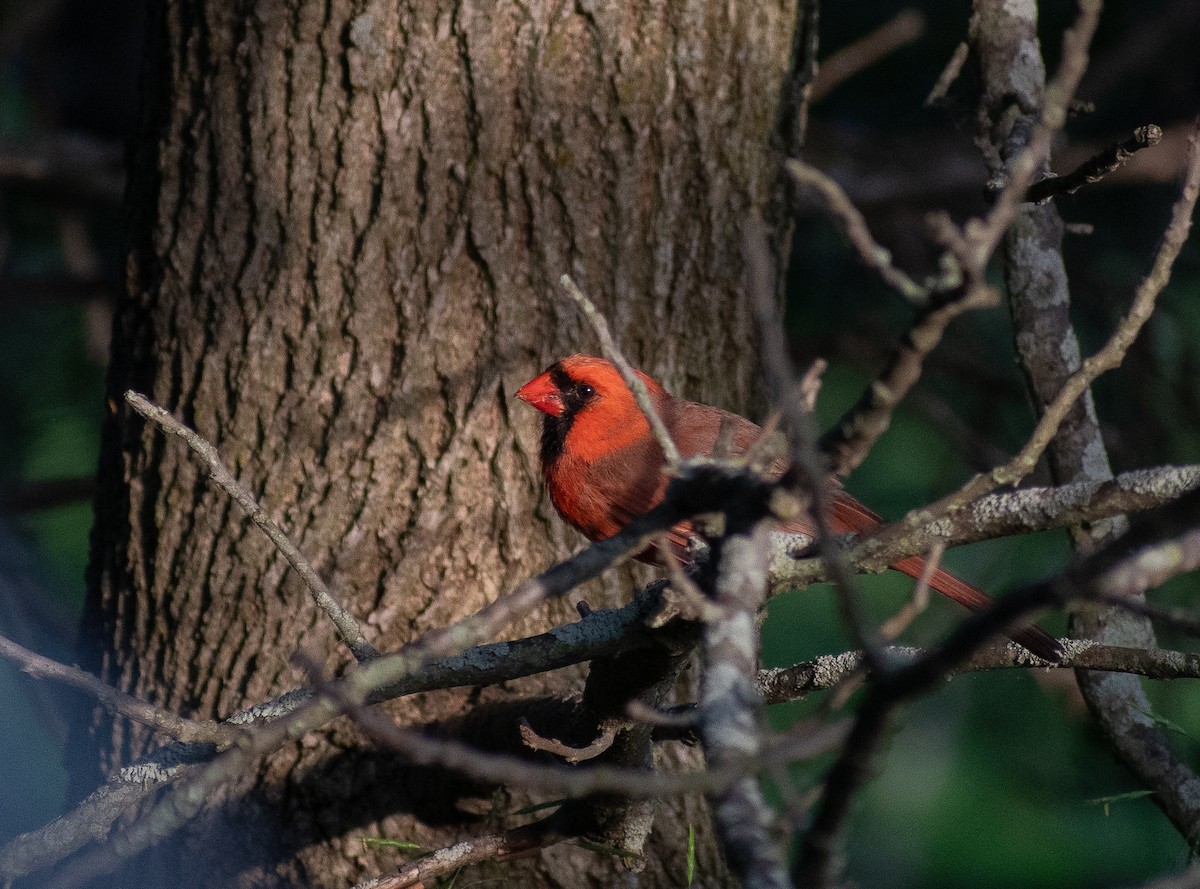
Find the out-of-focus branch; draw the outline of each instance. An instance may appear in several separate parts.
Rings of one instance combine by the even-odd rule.
[[[784,419],[788,438],[789,470],[781,481],[780,494],[789,488],[798,500],[789,506],[794,514],[806,508],[815,525],[818,553],[837,591],[839,610],[852,640],[871,659],[876,646],[856,593],[853,576],[844,563],[828,522],[829,509],[828,470],[817,446],[810,399],[806,397],[802,383],[798,384],[784,338],[782,321],[777,309],[776,298],[778,273],[768,245],[764,224],[756,214],[750,214],[745,227],[743,251],[746,265],[746,290],[760,343],[760,359],[771,402]]]
[[[891,252],[878,243],[871,234],[865,218],[835,181],[813,166],[796,159],[787,159],[784,166],[798,188],[809,188],[819,194],[829,211],[839,223],[845,236],[857,252],[863,264],[877,273],[883,281],[899,292],[906,300],[921,305],[929,299],[929,287],[919,284],[893,264]]]
[[[38,189],[72,201],[96,201],[115,206],[123,199],[125,182],[123,149],[121,145],[97,140],[80,134],[63,132],[28,141],[6,141],[0,144],[0,187]]]
[[[765,721],[754,685],[758,659],[758,634],[756,615],[765,600],[767,582],[766,529],[762,516],[730,516],[731,526],[726,536],[719,541],[714,597],[721,616],[705,624],[702,646],[701,698],[698,712],[699,730],[709,766],[719,769],[758,759],[764,746]],[[773,815],[756,777],[748,775],[712,794],[714,821],[727,859],[734,874],[750,889],[787,889],[790,885],[782,852],[772,833]]]
[[[926,31],[926,19],[922,12],[912,7],[901,11],[892,19],[851,44],[838,50],[823,61],[811,92],[810,102],[815,103],[820,101],[844,81],[871,67],[897,50],[920,38]]]
[[[35,480],[8,488],[0,497],[0,513],[23,513],[41,511],[91,500],[95,493],[96,483],[94,475],[71,478],[60,478]]]
[[[923,104],[927,108],[933,107],[945,99],[951,87],[959,76],[970,54],[970,43],[965,40],[958,44],[939,76]]]

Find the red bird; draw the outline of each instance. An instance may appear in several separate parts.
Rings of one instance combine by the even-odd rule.
[[[554,507],[566,521],[594,542],[615,535],[631,520],[649,511],[663,500],[668,481],[663,472],[665,458],[635,400],[616,368],[608,360],[575,354],[558,362],[520,388],[516,396],[545,414],[541,445],[542,469]],[[672,397],[654,380],[637,370],[657,410],[683,457],[712,454],[723,424],[731,431],[731,452],[744,453],[758,437],[761,428],[738,415],[713,407]],[[829,526],[834,533],[866,533],[879,527],[883,519],[833,482],[830,489]],[[985,609],[993,601],[984,593],[941,568],[930,579],[930,587],[973,610]],[[1056,662],[1062,658],[1060,644],[1034,626],[1013,631],[1013,638],[1042,658]],[[913,555],[890,566],[911,577],[919,577],[926,560]],[[810,517],[790,522],[784,530],[813,536],[816,530]],[[685,543],[687,527],[673,529],[672,538]]]

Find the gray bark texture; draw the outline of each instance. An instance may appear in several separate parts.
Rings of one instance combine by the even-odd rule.
[[[152,5],[142,129],[133,155],[128,293],[117,313],[82,660],[117,687],[184,714],[218,718],[302,682],[288,659],[298,648],[323,655],[330,670],[346,663],[345,652],[277,551],[210,483],[183,447],[137,421],[119,397],[128,387],[140,390],[201,432],[290,534],[383,651],[474,611],[582,542],[552,515],[537,468],[538,420],[509,394],[556,357],[597,348],[577,310],[558,294],[558,277],[568,271],[608,314],[629,356],[679,394],[744,409],[754,376],[748,315],[740,295],[740,229],[746,210],[765,201],[779,162],[768,148],[789,53],[793,11],[788,3],[653,2],[535,3],[164,0]],[[451,797],[452,783],[407,771],[344,721],[326,736],[306,738],[266,761],[191,826],[127,868],[122,885],[338,887],[389,868],[397,858],[362,848],[361,836],[388,836],[434,848],[488,827],[483,815],[517,808],[502,797],[471,807]],[[497,866],[495,874],[552,886],[613,886],[623,868],[618,858],[562,846],[529,862]],[[76,792],[153,745],[141,729],[99,717],[77,733]],[[398,721],[433,722],[517,693],[570,693],[579,686],[577,673],[481,692],[428,694],[391,708]],[[707,820],[693,799],[657,817],[642,886],[681,884],[688,823],[702,830]],[[631,594],[627,576],[585,593],[594,606],[608,605]],[[511,628],[513,635],[542,631],[567,613],[563,604]],[[702,842],[699,884],[723,879],[716,847]]]

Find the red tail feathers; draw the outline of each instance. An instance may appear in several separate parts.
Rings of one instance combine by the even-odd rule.
[[[943,569],[938,569],[933,575],[929,584],[931,588],[974,611],[984,610],[992,604],[993,600],[983,592]],[[1028,626],[1010,631],[1011,638],[1042,659],[1056,663],[1062,660],[1063,651],[1059,642],[1035,626]],[[926,560],[918,556],[912,556],[893,563],[892,568],[914,578],[918,578],[924,569]]]

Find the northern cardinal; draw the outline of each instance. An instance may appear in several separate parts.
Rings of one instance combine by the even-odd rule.
[[[523,386],[515,395],[545,414],[541,444],[542,470],[553,504],[564,520],[595,542],[618,533],[629,521],[651,510],[663,499],[668,481],[663,471],[666,460],[635,400],[616,368],[606,359],[577,355],[560,360]],[[675,398],[653,379],[636,371],[683,457],[712,454],[724,423],[732,454],[744,453],[760,435],[760,427],[742,417],[714,407]],[[828,522],[833,533],[868,532],[880,526],[883,519],[831,480]],[[930,579],[930,587],[973,610],[985,609],[993,601],[984,593],[941,568]],[[1063,656],[1059,644],[1035,626],[1015,630],[1012,637],[1041,658],[1057,662]],[[920,576],[926,560],[915,555],[894,563],[891,567],[913,578]],[[788,524],[783,530],[813,536],[815,525],[808,516]],[[671,532],[676,543],[686,544],[688,528],[682,525]]]

